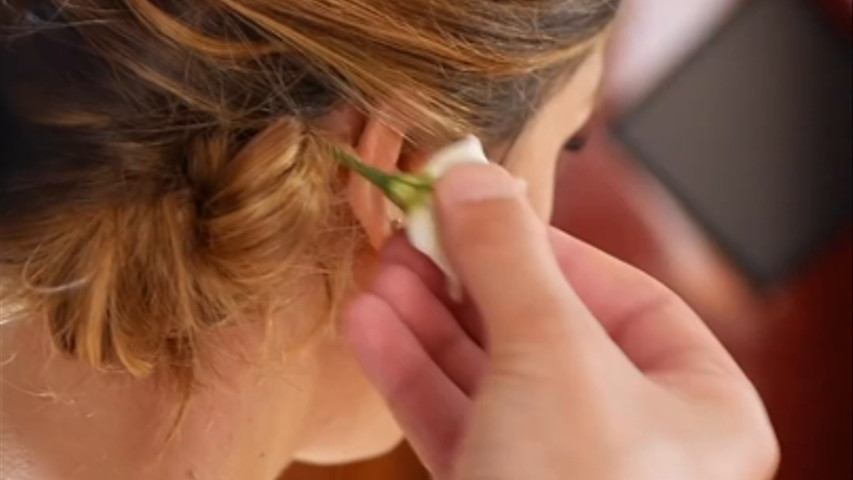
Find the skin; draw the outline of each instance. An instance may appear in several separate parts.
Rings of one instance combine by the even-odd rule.
[[[526,157],[535,144],[554,152],[559,136],[579,126],[589,111],[589,101],[600,76],[600,59],[592,57],[543,111],[508,154],[507,171],[496,166],[466,165],[456,167],[437,183],[435,198],[441,240],[469,295],[463,303],[451,302],[439,270],[398,236],[384,248],[379,272],[371,287],[352,302],[344,319],[345,331],[365,372],[383,395],[416,451],[437,479],[506,480],[522,478],[620,480],[762,480],[771,478],[778,464],[779,446],[759,396],[747,378],[695,313],[671,291],[639,271],[543,223],[550,215],[554,164],[543,157]],[[560,132],[559,113],[570,104],[575,108],[566,129]]]
[[[54,354],[42,323],[27,319],[2,326],[2,385],[0,393],[2,478],[31,479],[214,479],[273,478],[295,458],[322,463],[337,463],[383,454],[399,442],[402,426],[438,477],[450,475],[451,465],[490,461],[490,453],[479,447],[480,455],[459,456],[462,425],[471,422],[473,393],[482,383],[490,357],[475,339],[482,339],[481,322],[440,316],[437,322],[420,318],[420,326],[370,310],[387,308],[395,294],[386,269],[415,259],[395,240],[380,254],[377,250],[391,234],[387,220],[395,215],[375,190],[352,177],[348,200],[374,246],[362,253],[356,277],[371,297],[358,297],[344,325],[349,344],[336,327],[314,331],[324,309],[322,279],[306,279],[296,300],[272,329],[251,322],[209,333],[199,351],[206,368],[200,373],[201,387],[194,393],[175,436],[165,442],[179,402],[164,386],[164,378],[135,379],[122,372],[101,372]],[[512,145],[493,146],[492,155],[504,157],[507,170],[528,182],[525,223],[550,216],[554,172],[562,143],[583,125],[591,112],[601,75],[601,51],[595,51],[572,77],[557,88]],[[402,159],[403,128],[362,116],[353,109],[343,108],[323,120],[322,127],[352,143],[364,160],[390,170],[412,159]],[[449,353],[440,372],[428,376],[458,382],[458,391],[417,385],[410,375],[437,363],[422,353],[413,364],[396,346],[422,352],[430,338],[447,339],[454,345],[461,337],[444,336],[448,325],[456,325],[455,333],[466,332],[469,348]],[[391,385],[398,381],[422,394],[420,403],[403,402]],[[423,405],[431,392],[454,403],[434,403],[455,416],[449,419]],[[381,356],[399,361],[400,370],[382,370]],[[364,298],[381,299],[380,307],[364,306]],[[577,391],[587,385],[573,385],[565,391]],[[469,221],[490,223],[485,218],[471,217]],[[420,280],[421,291],[431,283]]]
[[[366,371],[390,405],[416,450],[438,479],[507,480],[520,478],[634,480],[759,480],[772,478],[778,459],[778,445],[760,399],[747,378],[701,320],[678,297],[648,276],[541,222],[518,181],[496,166],[466,165],[456,167],[439,181],[435,194],[440,236],[469,296],[466,303],[449,302],[440,272],[402,241],[393,241],[384,251],[384,262],[374,286],[353,302],[345,318],[347,333]]]

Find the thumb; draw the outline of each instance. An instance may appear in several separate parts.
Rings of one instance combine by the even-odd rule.
[[[435,191],[436,213],[441,239],[446,252],[483,319],[493,352],[524,342],[535,343],[540,349],[543,344],[569,336],[576,338],[589,335],[592,330],[602,330],[563,277],[549,243],[547,225],[540,220],[525,197],[525,184],[495,165],[459,165],[438,181]]]

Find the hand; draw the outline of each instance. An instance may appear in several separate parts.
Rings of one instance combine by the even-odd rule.
[[[761,480],[770,478],[777,465],[778,447],[762,403],[749,381],[699,318],[673,293],[642,273],[540,222],[524,198],[518,183],[496,166],[462,166],[455,169],[436,186],[436,203],[443,243],[471,299],[460,306],[448,300],[439,270],[397,238],[383,251],[383,266],[371,290],[358,296],[345,315],[345,332],[366,373],[385,398],[424,463],[438,479],[501,479]]]

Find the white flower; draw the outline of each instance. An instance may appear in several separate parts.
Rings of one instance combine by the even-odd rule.
[[[388,199],[404,212],[407,237],[414,247],[432,260],[447,276],[449,293],[456,300],[461,299],[462,290],[458,277],[453,270],[441,246],[438,236],[432,195],[434,183],[455,165],[470,163],[485,164],[489,163],[479,139],[474,136],[469,136],[443,148],[431,156],[425,168],[419,173],[388,173],[366,164],[355,155],[344,150],[336,150],[335,154],[338,161],[372,183],[384,193]]]
[[[434,206],[432,196],[428,195],[407,210],[405,226],[407,237],[411,245],[428,257],[443,271],[447,278],[450,295],[456,300],[460,300],[462,291],[459,279],[448,260],[438,237]],[[488,161],[480,141],[476,136],[469,136],[438,151],[430,159],[422,173],[436,181],[454,166],[459,164],[474,163],[486,164]]]

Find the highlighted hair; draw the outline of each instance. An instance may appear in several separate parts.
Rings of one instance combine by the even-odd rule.
[[[379,104],[392,103],[404,123],[417,127],[414,137],[444,141],[471,132],[491,142],[514,134],[540,102],[546,87],[582,59],[613,18],[614,0],[110,0],[10,1],[0,4],[2,125],[8,139],[0,165],[0,274],[3,312],[44,318],[59,350],[97,366],[118,365],[140,377],[168,367],[191,383],[197,360],[195,344],[203,332],[227,323],[274,313],[302,278],[319,273],[329,278],[331,305],[347,283],[349,260],[359,241],[341,192],[333,142],[316,129],[314,122],[345,100],[371,114]]]

